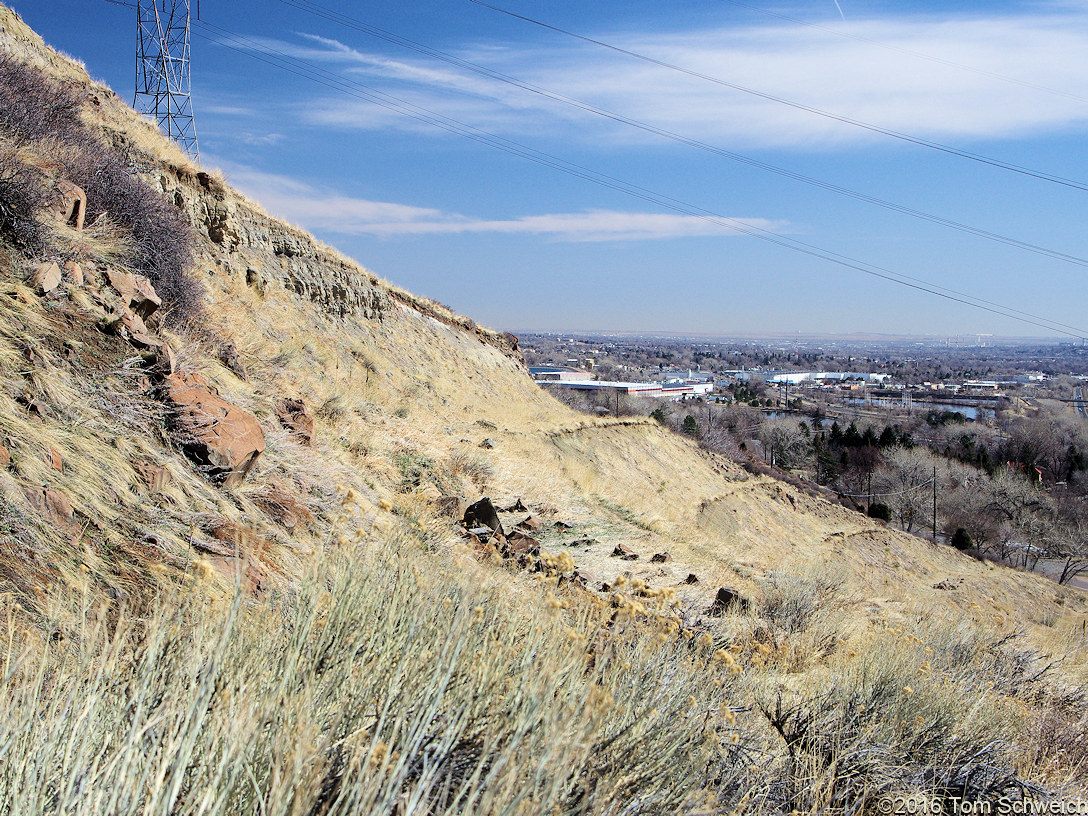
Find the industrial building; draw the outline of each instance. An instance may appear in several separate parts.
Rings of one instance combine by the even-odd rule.
[[[578,380],[560,379],[556,377],[549,379],[536,379],[537,385],[559,387],[575,390],[609,391],[654,398],[682,399],[686,397],[706,395],[713,390],[714,383],[677,381],[659,382],[633,382]]]

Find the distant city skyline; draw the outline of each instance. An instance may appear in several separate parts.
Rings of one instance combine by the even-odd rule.
[[[1088,231],[1084,227],[1088,201],[1088,10],[1076,3],[985,2],[896,4],[891,2],[796,4],[767,0],[667,4],[611,0],[585,7],[540,0],[497,0],[494,4],[529,21],[465,0],[362,4],[324,0],[203,0],[193,42],[193,97],[203,161],[274,214],[300,225],[390,281],[497,328],[573,332],[619,331],[694,336],[822,334],[1060,336],[1055,328],[1088,333]],[[89,72],[132,100],[136,11],[121,5],[70,0],[13,0],[12,5],[51,45],[85,62]],[[884,280],[880,275],[966,295],[1031,314],[1041,328]],[[983,158],[973,160],[841,122],[848,119]],[[1056,178],[1049,181],[987,164],[990,159]],[[293,74],[267,63],[294,58]]]

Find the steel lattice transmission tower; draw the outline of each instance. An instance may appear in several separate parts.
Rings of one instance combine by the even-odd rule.
[[[138,27],[135,107],[139,112],[155,118],[162,132],[174,141],[191,157],[198,158],[196,130],[191,99],[190,48],[190,0],[137,0]]]

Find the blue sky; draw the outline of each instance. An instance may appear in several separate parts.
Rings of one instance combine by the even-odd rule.
[[[855,127],[585,42],[464,0],[352,3],[333,0],[201,0],[202,23],[193,32],[193,94],[202,158],[273,213],[305,227],[387,279],[495,327],[514,330],[630,330],[725,334],[813,332],[846,333],[1046,335],[1055,333],[914,290],[738,232],[734,227],[858,260],[867,269],[908,276],[1088,331],[1088,268],[911,217],[724,157],[723,150],[831,185],[1076,258],[1088,259],[1088,191],[1025,176]],[[491,0],[503,9],[713,78],[861,122],[1088,185],[1088,10],[1080,3],[962,2],[809,2],[707,0],[702,2]],[[90,73],[130,99],[134,75],[135,11],[98,0],[13,0],[14,8],[52,45],[84,61]],[[360,94],[376,91],[506,142],[648,193],[648,201],[527,160],[255,60],[259,48],[270,48],[334,74]],[[425,47],[424,54],[358,30],[370,26]],[[541,95],[493,78],[496,72],[549,93]],[[230,36],[246,37],[242,53],[224,46]],[[343,26],[324,9],[353,18]],[[643,127],[600,116],[604,110]]]

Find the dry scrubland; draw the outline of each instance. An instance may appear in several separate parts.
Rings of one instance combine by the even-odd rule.
[[[1,472],[0,621],[4,636],[0,701],[0,814],[269,814],[874,812],[887,793],[996,801],[1002,796],[1063,800],[1087,789],[1085,596],[1040,578],[974,561],[715,458],[651,422],[586,420],[535,388],[509,339],[393,287],[234,193],[222,179],[193,167],[76,64],[52,52],[10,12],[0,7],[0,50],[42,70],[81,106],[82,128],[116,151],[191,225],[190,278],[204,289],[177,288],[163,329],[183,371],[197,372],[261,422],[267,447],[242,485],[226,489],[207,479],[182,452],[142,356],[120,338],[98,331],[102,316],[87,288],[68,281],[44,297],[25,282],[42,259],[159,274],[115,210],[96,217],[91,199],[84,231],[48,225],[33,247],[9,231],[0,254],[0,437],[12,460]],[[463,544],[443,499],[484,496],[506,505],[520,496],[543,521],[542,554],[529,571]],[[14,142],[10,129],[2,134],[4,172],[44,174],[79,165],[77,151],[59,163],[56,135]],[[275,400],[302,397],[317,419],[310,446],[276,420]],[[70,522],[27,500],[44,486],[62,493],[72,506]],[[720,585],[734,586],[749,602],[713,617],[705,611]],[[632,562],[609,556],[621,542],[640,555]]]

